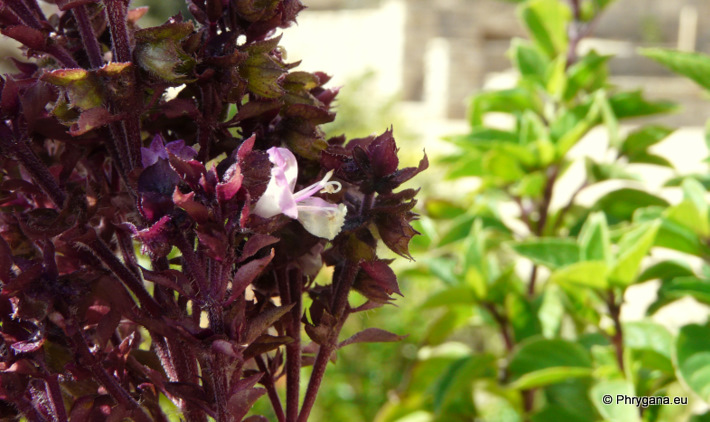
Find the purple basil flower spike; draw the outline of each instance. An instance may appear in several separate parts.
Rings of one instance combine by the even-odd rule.
[[[291,151],[285,148],[273,147],[268,150],[269,159],[274,165],[271,170],[271,178],[266,190],[256,204],[253,213],[265,218],[269,218],[279,214],[284,214],[299,221],[307,231],[316,236],[331,240],[339,233],[343,226],[347,209],[344,204],[333,204],[312,195],[319,192],[336,193],[342,188],[339,182],[330,181],[333,171],[329,171],[322,180],[294,193],[298,171],[296,158]]]
[[[148,148],[141,147],[141,155],[142,165],[144,169],[156,163],[158,159],[162,158],[167,160],[168,158],[163,139],[161,135],[156,135]]]
[[[183,160],[188,161],[194,159],[197,154],[196,150],[189,146],[185,145],[185,141],[181,139],[170,142],[166,145],[161,135],[156,135],[153,139],[149,148],[141,147],[141,157],[143,168],[146,168],[156,163],[161,158],[167,160],[169,159],[168,152]]]

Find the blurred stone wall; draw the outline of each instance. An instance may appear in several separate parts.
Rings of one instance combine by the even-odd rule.
[[[392,66],[396,66],[401,79],[397,84],[403,100],[436,104],[442,117],[460,118],[465,115],[467,98],[477,90],[481,89],[490,75],[511,68],[506,53],[511,37],[526,36],[517,20],[514,3],[495,0],[303,0],[311,8],[303,14],[304,18],[326,12],[341,13],[345,16],[364,9],[381,10],[388,7],[404,12],[403,25],[398,24],[386,29],[391,34],[401,40],[401,52],[391,53],[398,59],[397,63],[381,63],[381,67],[392,73]],[[587,48],[593,48],[604,54],[612,54],[616,57],[609,64],[615,80],[626,88],[637,87],[646,89],[651,97],[664,97],[686,104],[686,109],[700,107],[696,114],[710,112],[698,89],[688,81],[675,77],[662,67],[636,54],[637,47],[653,46],[678,47],[710,53],[710,0],[617,0],[602,16],[594,29],[593,38],[584,44]],[[695,115],[675,116],[673,123],[684,124],[691,122],[698,123]],[[361,41],[373,43],[369,47],[374,51],[378,49],[377,41],[371,42],[364,36]],[[359,22],[367,30],[382,30],[382,28],[367,28],[367,23]],[[392,31],[402,31],[395,36]],[[394,8],[390,7],[394,3],[399,5]]]

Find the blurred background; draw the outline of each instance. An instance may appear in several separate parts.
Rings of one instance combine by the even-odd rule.
[[[493,0],[302,0],[308,8],[298,16],[298,24],[284,31],[282,42],[290,61],[301,61],[301,70],[322,71],[333,76],[330,85],[342,87],[337,104],[337,120],[324,128],[329,135],[346,134],[349,138],[384,132],[392,124],[404,164],[415,165],[425,151],[432,160],[452,150],[441,138],[469,130],[466,117],[468,100],[477,91],[513,87],[517,78],[507,54],[512,38],[526,36],[517,18],[515,1]],[[412,383],[433,384],[448,364],[447,356],[456,356],[458,343],[475,350],[495,348],[500,341],[489,327],[468,324],[450,337],[446,327],[460,326],[474,316],[467,311],[423,310],[421,305],[443,283],[414,270],[416,264],[397,260],[400,285],[405,296],[392,305],[351,318],[343,333],[343,338],[371,325],[410,337],[400,343],[354,345],[339,352],[337,364],[330,366],[310,420],[362,422],[385,419],[386,408],[402,400],[401,391],[414,390]],[[614,55],[609,62],[610,83],[624,89],[642,88],[649,99],[666,99],[680,104],[679,112],[657,118],[653,121],[681,129],[657,147],[679,168],[689,172],[706,170],[706,164],[701,161],[707,154],[702,128],[710,112],[706,94],[689,80],[670,73],[665,68],[635,53],[638,47],[659,46],[710,53],[710,2],[706,0],[619,0],[612,4],[579,49]],[[444,169],[435,165],[414,180],[413,186],[422,188],[419,213],[427,213],[437,200],[463,197],[477,188],[477,180],[463,179],[442,184]],[[181,0],[135,0],[132,7],[149,5],[151,9],[144,26],[158,23],[185,9]],[[693,320],[704,321],[708,311],[687,300],[660,317],[671,328]],[[639,318],[653,298],[641,285],[622,308],[622,319]],[[593,131],[578,147],[580,155],[591,154],[603,133]],[[4,38],[1,52],[3,72],[8,70],[9,51],[16,49]],[[429,240],[425,237],[414,239],[414,247],[425,252]],[[427,421],[427,415],[414,413],[398,421]],[[420,397],[409,395],[406,400],[430,402],[426,387]],[[425,370],[416,364],[425,357],[429,363]],[[269,413],[267,401],[256,410]],[[595,197],[580,195],[580,201],[593,201]],[[453,345],[448,349],[437,348],[446,342]],[[554,196],[564,198],[564,191]]]

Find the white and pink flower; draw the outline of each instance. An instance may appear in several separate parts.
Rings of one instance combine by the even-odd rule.
[[[280,214],[296,219],[313,235],[331,240],[341,231],[347,211],[345,204],[333,204],[313,195],[319,192],[324,193],[337,193],[341,188],[341,183],[330,180],[334,171],[329,171],[322,180],[294,193],[298,174],[297,159],[289,149],[277,147],[272,147],[267,152],[270,160],[274,165],[271,170],[271,178],[265,192],[257,202],[252,212],[264,218],[268,218]]]

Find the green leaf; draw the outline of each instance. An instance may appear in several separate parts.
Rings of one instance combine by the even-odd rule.
[[[600,95],[595,95],[593,100],[589,107],[576,108],[568,112],[562,114],[561,119],[568,119],[573,121],[574,125],[562,133],[556,143],[556,150],[558,158],[564,157],[571,148],[586,134],[599,123],[601,117],[602,117],[604,105]]]
[[[591,358],[587,350],[579,344],[569,341],[561,339],[547,339],[540,337],[535,337],[522,342],[514,353],[508,367],[513,383],[525,375],[551,368],[592,368]]]
[[[547,405],[531,416],[531,422],[547,422],[554,421],[577,422],[595,422],[593,415],[581,415],[561,405]]]
[[[481,378],[490,378],[495,377],[497,372],[496,365],[496,358],[488,354],[476,354],[461,358],[453,362],[442,374],[434,385],[433,390],[434,408],[435,412],[439,412],[462,393],[471,398],[471,391],[473,380]]]
[[[475,305],[478,301],[477,296],[473,288],[469,286],[462,285],[460,286],[451,287],[439,292],[431,294],[421,306],[423,309],[446,306],[447,307],[460,305],[471,306]]]
[[[546,386],[552,384],[574,378],[579,378],[590,377],[593,371],[592,368],[580,367],[551,367],[525,374],[508,386],[511,388],[521,390]]]
[[[452,226],[442,237],[439,242],[439,246],[443,246],[463,239],[468,236],[471,231],[472,225],[476,217],[472,215],[463,215],[454,219]]]
[[[554,269],[562,267],[579,261],[580,255],[580,248],[573,239],[553,238],[538,238],[512,244],[512,248],[519,254],[531,260],[535,263],[541,265]]]
[[[656,61],[667,67],[671,70],[688,78],[694,81],[702,87],[706,89],[710,89],[710,56],[701,53],[687,52],[658,48],[645,48],[639,49],[639,53]]]
[[[674,346],[674,361],[678,377],[705,402],[710,402],[710,328],[706,326],[692,324],[682,327],[676,339]]]
[[[581,252],[580,260],[589,261],[594,261],[609,262],[611,257],[609,231],[606,219],[604,213],[600,212],[595,212],[590,214],[582,228],[578,237],[578,241]]]
[[[553,271],[550,277],[550,281],[572,289],[576,288],[580,286],[600,289],[604,289],[608,288],[608,281],[607,277],[608,267],[606,263],[602,261],[581,261],[562,268],[557,270]]]
[[[664,327],[658,324],[647,321],[637,321],[635,322],[628,322],[623,324],[623,338],[625,347],[634,350],[650,350],[670,359],[673,339],[673,335]]]
[[[524,172],[519,163],[514,157],[501,151],[492,150],[485,155],[483,161],[483,166],[486,177],[494,177],[505,184],[518,180],[524,176]]]
[[[551,284],[546,286],[543,295],[542,303],[538,312],[538,317],[541,326],[542,334],[545,338],[552,338],[558,335],[564,315],[564,308],[562,294],[557,286]]]
[[[537,172],[528,173],[521,177],[518,183],[513,186],[513,192],[520,197],[535,198],[541,198],[544,192],[544,189],[546,178],[542,171],[535,171]]]
[[[709,254],[710,250],[692,229],[678,223],[667,218],[663,218],[664,209],[660,207],[649,207],[637,210],[634,216],[634,222],[652,221],[661,218],[662,222],[656,237],[654,245],[671,249],[697,256],[702,257]]]
[[[571,11],[566,5],[556,0],[532,0],[522,5],[518,11],[520,17],[529,33],[530,36],[537,46],[551,58],[554,58],[561,54],[566,53],[568,42],[567,27],[571,19]]]
[[[691,229],[702,238],[707,237],[710,233],[709,209],[705,197],[706,190],[696,179],[688,178],[682,182],[682,187],[684,198],[681,203],[668,209],[665,215],[668,219]]]
[[[644,152],[639,152],[641,153],[636,153],[629,156],[629,162],[632,163],[649,164],[661,166],[670,168],[674,168],[673,164],[665,158],[657,155]]]
[[[602,56],[592,51],[573,64],[568,70],[568,80],[563,99],[566,101],[570,101],[582,90],[590,92],[603,87],[607,77],[608,72],[606,66],[607,62],[612,56]]]
[[[527,111],[522,114],[518,126],[521,128],[518,130],[519,136],[519,143],[525,145],[535,143],[536,141],[543,140],[549,141],[550,135],[546,124],[539,115],[531,111]]]
[[[449,157],[445,160],[442,160],[442,164],[446,164],[446,178],[449,180],[453,180],[466,177],[484,176],[483,163],[483,158],[481,154],[473,154],[469,153],[464,155],[458,154]]]
[[[660,101],[652,102],[644,99],[641,91],[624,92],[618,93],[612,96],[609,101],[615,115],[619,119],[646,116],[677,111],[678,107],[674,103],[666,101]]]
[[[676,277],[691,276],[694,274],[689,265],[684,261],[679,261],[669,260],[660,262],[651,266],[642,272],[642,274],[637,278],[637,282],[641,282],[656,279],[664,280],[671,279]]]
[[[611,283],[623,286],[627,286],[633,283],[638,273],[641,262],[648,252],[653,244],[657,232],[661,222],[657,219],[656,221],[644,223],[624,235],[621,239],[618,246],[618,254],[609,274],[609,279]]]
[[[466,212],[466,208],[462,207],[451,201],[439,198],[428,198],[424,205],[427,216],[433,219],[451,220],[462,215]]]
[[[632,155],[638,153],[645,152],[647,148],[658,143],[670,135],[674,130],[664,126],[654,125],[648,125],[630,133],[623,142],[621,146],[620,152],[625,155]]]
[[[567,59],[565,55],[560,55],[550,63],[547,70],[545,89],[553,98],[558,99],[562,97],[567,85],[567,76],[566,71],[567,67]]]
[[[503,142],[518,143],[518,135],[509,131],[484,127],[474,127],[469,134],[450,136],[443,138],[447,141],[459,146],[478,145],[495,145],[496,143]]]
[[[628,172],[626,166],[617,162],[605,163],[597,163],[590,157],[585,157],[585,164],[588,181],[589,184],[592,184],[604,181],[616,179],[627,180],[639,180],[638,176]]]
[[[590,401],[589,396],[590,380],[587,378],[577,378],[550,385],[544,389],[545,401],[546,406],[541,409],[538,413],[532,415],[531,422],[555,422],[559,421],[570,422],[597,422],[598,415],[593,405]]]
[[[95,73],[82,69],[59,69],[44,74],[40,79],[54,85],[65,88],[71,105],[86,110],[98,107],[102,104],[103,99],[101,86],[101,82]]]
[[[658,293],[661,296],[665,299],[676,299],[688,296],[692,297],[702,303],[710,304],[710,280],[703,279],[693,276],[677,277],[670,282],[663,283]]]
[[[541,334],[541,328],[540,323],[537,317],[537,308],[539,305],[539,301],[533,303],[525,296],[521,293],[509,291],[505,298],[505,307],[508,318],[512,327],[515,340],[519,342],[531,337]]]
[[[637,209],[651,206],[659,206],[666,207],[669,205],[666,200],[641,190],[629,188],[623,188],[612,191],[605,195],[596,202],[594,209],[604,211],[611,225],[624,221],[630,221],[634,213]]]
[[[633,386],[629,381],[623,380],[611,380],[609,381],[602,381],[593,386],[590,392],[590,396],[592,401],[601,415],[609,422],[637,422],[641,421],[637,406],[627,405],[622,403],[616,404],[617,395],[624,396],[635,396],[635,391]],[[611,404],[607,404],[603,401],[605,396],[611,396],[612,400]]]
[[[446,341],[451,335],[455,331],[466,324],[474,313],[474,307],[447,307],[442,315],[434,320],[427,328],[427,332],[423,339],[424,343],[431,345],[438,345]]]
[[[522,88],[514,88],[506,90],[484,92],[474,96],[470,104],[469,119],[471,126],[478,127],[483,125],[483,117],[486,113],[491,112],[522,113],[527,110],[540,110],[539,102],[531,92]]]
[[[450,286],[455,286],[459,284],[459,277],[456,275],[455,270],[457,265],[456,260],[452,258],[435,257],[433,258],[425,258],[423,262],[425,266],[431,273],[433,275],[445,283]]]
[[[135,60],[141,68],[166,81],[175,83],[190,81],[192,70],[196,63],[194,59],[183,50],[180,41],[189,36],[194,30],[193,22],[174,22],[155,27],[138,30],[135,34],[136,44],[134,51]]]
[[[512,60],[522,77],[526,78],[531,78],[536,81],[541,83],[545,75],[546,69],[549,63],[549,59],[536,47],[526,40],[515,38],[511,42],[511,48],[510,52]]]

